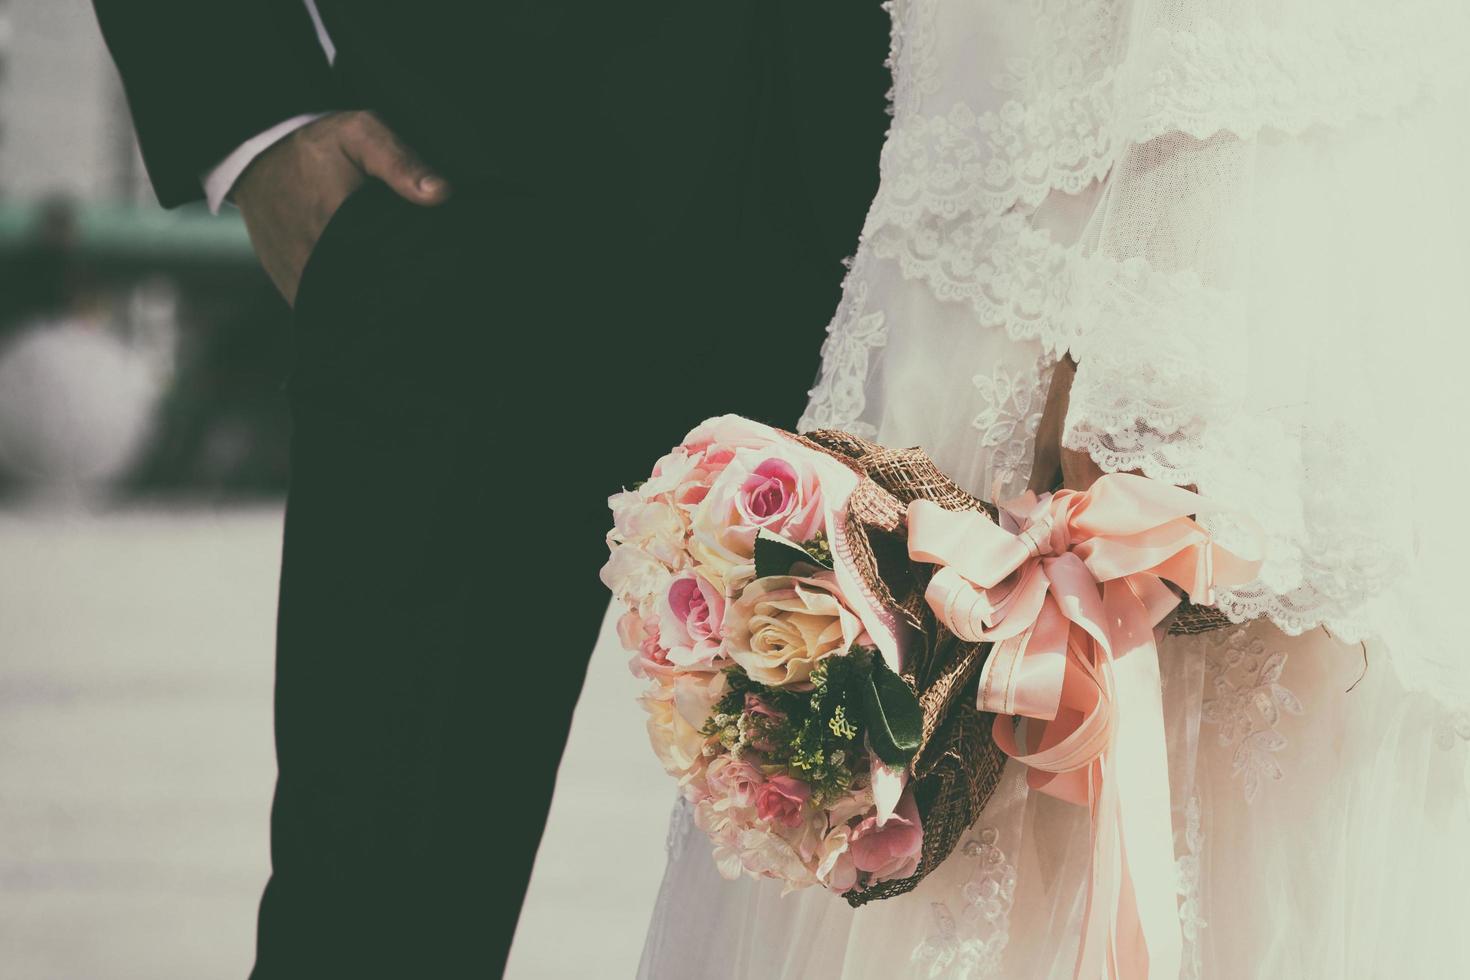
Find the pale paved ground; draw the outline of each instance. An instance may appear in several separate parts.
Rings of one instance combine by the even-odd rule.
[[[0,980],[202,980],[243,977],[251,959],[254,904],[267,871],[266,827],[273,770],[270,723],[271,652],[280,513],[272,509],[95,515],[0,514]],[[660,873],[671,786],[651,760],[621,654],[605,648],[595,657],[508,975],[516,979],[632,975]]]

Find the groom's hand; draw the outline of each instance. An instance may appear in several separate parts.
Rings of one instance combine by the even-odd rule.
[[[243,215],[253,246],[262,265],[287,302],[294,305],[300,278],[308,258],[329,219],[345,199],[368,179],[382,180],[409,202],[430,207],[444,202],[450,196],[447,181],[431,171],[370,111],[332,113],[299,129],[258,155],[238,180],[231,195]]]

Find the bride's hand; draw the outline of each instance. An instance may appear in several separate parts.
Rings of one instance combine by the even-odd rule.
[[[1062,447],[1062,436],[1076,364],[1070,357],[1064,357],[1054,368],[1036,439],[1029,488],[1038,493],[1064,488],[1081,490],[1089,487],[1104,473],[1088,454]]]
[[[1028,486],[1033,492],[1040,493],[1062,489],[1086,490],[1105,473],[1087,453],[1065,448],[1061,444],[1068,409],[1070,392],[1078,365],[1068,356],[1057,364],[1052,376],[1035,443],[1032,473]],[[1195,485],[1187,485],[1185,489],[1197,492]],[[1136,475],[1143,475],[1139,470],[1129,470]]]

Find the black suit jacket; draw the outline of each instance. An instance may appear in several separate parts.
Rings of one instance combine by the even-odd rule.
[[[318,0],[318,8],[338,53],[333,67],[320,49],[303,0],[94,0],[100,23],[122,74],[150,175],[162,204],[173,206],[201,196],[200,176],[253,134],[299,113],[348,108],[373,108],[430,163],[455,181],[490,179],[541,193],[618,193],[666,229],[668,216],[698,206],[699,185],[736,157],[747,180],[755,170],[804,201],[831,247],[850,252],[858,223],[876,184],[876,157],[885,130],[887,19],[877,0],[472,0]]]

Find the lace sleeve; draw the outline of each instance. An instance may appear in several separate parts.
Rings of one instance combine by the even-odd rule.
[[[1261,526],[1268,552],[1258,581],[1218,597],[1234,620],[1267,617],[1290,633],[1325,626],[1341,639],[1388,637],[1410,683],[1470,702],[1470,667],[1451,617],[1433,611],[1455,608],[1467,535],[1442,518],[1447,424],[1462,415],[1457,359],[1444,356],[1470,322],[1470,235],[1462,169],[1470,153],[1470,65],[1460,49],[1470,29],[1470,5],[1444,0],[1020,0],[1006,5],[894,0],[894,121],[883,151],[881,177],[803,425],[840,426],[898,445],[923,444],[953,477],[980,493],[1024,487],[1050,365],[1069,352],[1078,363],[1062,440],[1109,471],[1134,470],[1198,490]],[[1226,545],[1243,546],[1240,524],[1214,515],[1209,527]]]
[[[1453,130],[1451,94],[1465,89],[1429,32],[1441,9],[1431,2],[1389,12],[1351,3],[1322,30],[1224,31],[1189,4],[1137,4],[1161,19],[1131,26],[1136,42],[1118,74],[1118,114],[1131,138],[1118,146],[1073,264],[1076,373],[1063,440],[1108,471],[1129,470],[1187,485],[1261,525],[1268,555],[1258,582],[1221,596],[1221,606],[1237,621],[1266,616],[1291,633],[1322,625],[1350,640],[1382,635],[1401,618],[1398,592],[1425,588],[1424,530],[1404,500],[1406,487],[1442,478],[1429,472],[1412,421],[1451,380],[1415,385],[1444,366],[1425,362],[1436,336],[1449,336],[1455,315],[1441,278],[1448,256],[1465,254],[1461,217],[1446,217],[1427,188],[1444,186],[1436,169],[1463,153],[1464,137]],[[1246,531],[1237,523],[1214,517],[1211,527],[1225,542],[1241,544]],[[1187,65],[1174,57],[1186,48],[1196,55]],[[1446,403],[1432,413],[1458,413]]]

